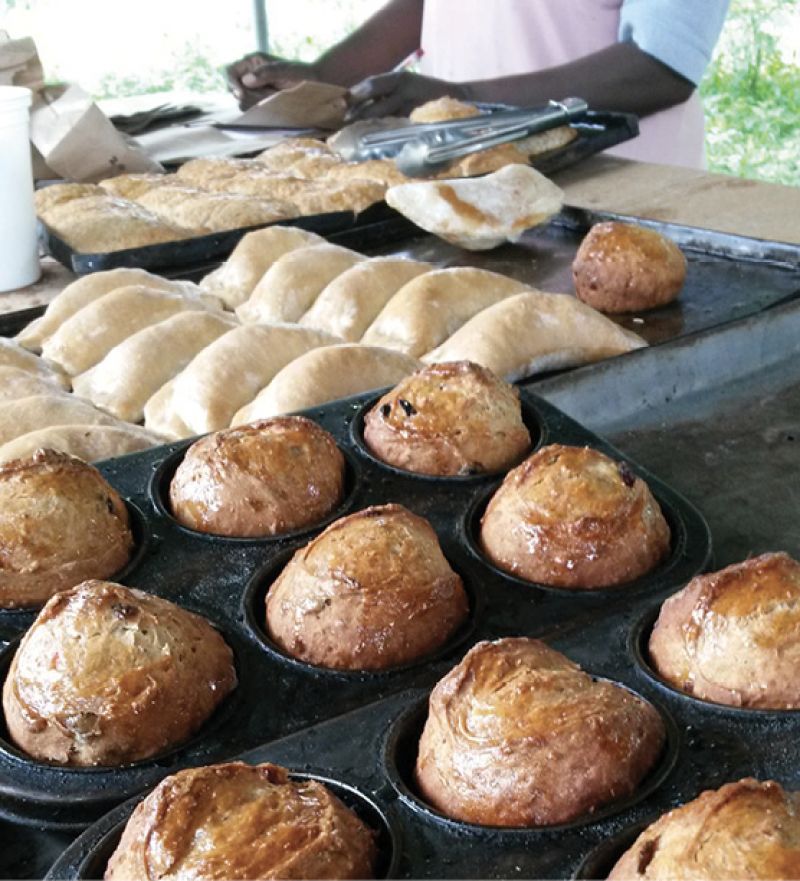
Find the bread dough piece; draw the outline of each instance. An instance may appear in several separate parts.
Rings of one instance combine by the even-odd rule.
[[[508,143],[489,149],[469,154],[456,161],[451,167],[437,176],[438,178],[457,177],[471,177],[488,174],[510,165],[527,163],[527,156],[519,150],[516,144]]]
[[[236,309],[236,314],[244,323],[267,323],[296,322],[312,305],[320,293],[333,279],[352,266],[368,258],[347,248],[327,243],[293,250],[279,258],[264,275],[247,301]]]
[[[0,366],[22,370],[35,376],[52,382],[65,388],[69,386],[69,379],[61,372],[24,348],[17,342],[0,336]]]
[[[530,159],[542,154],[551,152],[562,148],[572,142],[578,135],[577,130],[568,125],[563,125],[556,128],[537,133],[514,143],[517,149]]]
[[[443,181],[423,181],[390,187],[385,194],[386,202],[420,227],[456,245],[472,250],[491,249],[505,241],[517,241],[526,230],[545,221],[560,210],[563,203],[563,192],[544,176],[527,165],[510,164],[493,173],[480,178]]]
[[[703,793],[691,801],[670,811],[646,828],[615,865],[608,877],[609,881],[668,881],[717,881],[721,879],[784,879],[800,877],[800,793],[784,790],[779,783],[746,778]]]
[[[31,455],[39,449],[52,449],[78,458],[84,461],[93,462],[141,451],[162,443],[158,437],[142,428],[132,425],[99,425],[85,424],[48,427],[32,431],[0,446],[0,463]]]
[[[107,271],[94,273],[79,278],[65,287],[50,303],[42,316],[32,322],[17,335],[16,342],[28,349],[39,351],[43,343],[69,318],[85,306],[117,288],[135,285],[189,295],[199,290],[193,282],[169,280],[140,269],[119,268]]]
[[[176,180],[173,175],[161,173],[142,173],[140,174],[123,174],[101,181],[99,185],[105,192],[113,196],[136,201],[140,196],[154,188],[172,183]]]
[[[433,269],[431,264],[393,257],[380,257],[358,263],[343,272],[326,286],[310,309],[300,319],[301,325],[327,331],[336,335],[349,342],[357,342],[382,309],[398,290],[412,279]]]
[[[425,103],[415,108],[409,115],[409,120],[415,124],[426,124],[455,119],[468,118],[480,115],[479,109],[474,105],[449,96],[444,96]]]
[[[420,363],[415,359],[392,350],[355,344],[340,344],[314,349],[295,359],[276,374],[272,380],[249,405],[239,410],[230,422],[233,427],[259,419],[302,410],[340,398],[396,383],[419,368]]]
[[[326,179],[317,186],[298,193],[292,201],[300,215],[313,215],[344,211],[351,211],[357,214],[384,198],[386,186],[378,181],[365,179],[331,180]]]
[[[176,184],[204,189],[212,182],[227,177],[231,177],[239,172],[253,168],[255,164],[252,160],[229,158],[199,158],[188,161],[179,167],[173,179]]]
[[[361,343],[393,348],[417,358],[442,343],[477,313],[508,297],[530,289],[524,283],[497,273],[470,267],[455,267],[429,272],[404,285],[388,303],[362,337]],[[466,360],[463,358],[452,358],[446,360]]]
[[[116,346],[94,367],[74,378],[73,387],[75,393],[90,400],[98,407],[125,421],[138,423],[143,418],[144,406],[150,397],[185,367],[199,351],[238,324],[233,315],[198,311],[179,313],[135,333]]]
[[[295,227],[275,225],[248,233],[242,238],[226,261],[217,269],[205,276],[200,283],[200,287],[204,292],[219,297],[227,308],[234,309],[249,297],[263,275],[278,258],[299,247],[324,243],[324,239],[315,233]]]
[[[267,200],[234,193],[213,193],[185,187],[164,185],[150,190],[140,196],[137,202],[170,223],[208,233],[248,227],[272,222],[292,216],[294,212],[290,204],[277,200]]]
[[[57,205],[89,196],[101,196],[106,194],[97,184],[79,183],[66,183],[64,184],[55,184],[37,189],[34,196],[35,200],[36,213],[41,216]]]
[[[635,334],[624,329],[570,295],[529,290],[509,298],[477,314],[440,346],[421,358],[427,363],[447,361],[470,360],[480,364],[509,381],[515,381],[542,371],[574,366],[621,354],[646,346],[646,342]]]
[[[337,342],[337,338],[322,332],[291,325],[245,325],[228,332],[201,351],[174,381],[173,400],[174,412],[192,433],[199,434],[228,427],[234,414],[257,395],[285,365],[311,349]]]
[[[367,180],[376,181],[387,187],[406,183],[412,180],[402,173],[397,167],[394,161],[390,159],[373,159],[368,161],[344,163],[333,167],[325,174],[325,180],[345,181],[356,180]]]
[[[137,203],[110,196],[103,191],[103,195],[88,196],[60,203],[42,213],[42,218],[50,228],[77,252],[86,253],[105,253],[183,239],[197,234],[196,230],[179,226],[165,221]]]
[[[4,444],[32,431],[57,425],[96,424],[119,425],[118,420],[98,410],[88,402],[72,396],[59,393],[57,394],[40,394],[0,403],[0,444]]]
[[[144,417],[146,429],[166,440],[172,441],[186,438],[191,436],[192,432],[177,415],[173,406],[173,399],[175,379],[168,382],[147,401],[144,408]]]
[[[113,290],[81,309],[61,325],[58,330],[43,344],[43,356],[60,365],[71,377],[82,373],[102,360],[111,349],[138,330],[161,321],[177,312],[209,309],[200,298],[192,298],[168,291],[157,291],[139,284]]]
[[[55,373],[50,377],[32,372],[16,367],[0,365],[0,401],[8,401],[40,394],[53,394],[66,393],[64,387],[55,380]]]

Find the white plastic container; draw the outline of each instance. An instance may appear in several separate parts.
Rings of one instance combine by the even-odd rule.
[[[33,93],[27,88],[0,85],[0,293],[33,284],[41,275],[39,263],[29,137],[29,109]]]

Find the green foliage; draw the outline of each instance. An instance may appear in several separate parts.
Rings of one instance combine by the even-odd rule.
[[[783,59],[779,37],[782,16],[796,9],[795,0],[733,0],[723,43],[701,85],[707,116],[707,149],[710,169],[717,172],[793,185],[800,184],[800,67]]]
[[[112,74],[103,77],[95,98],[119,97],[175,90],[182,90],[200,93],[208,93],[219,92],[224,81],[222,67],[216,67],[207,60],[208,53],[201,47],[187,43],[173,56],[172,62],[161,69],[150,69],[144,75],[122,77]]]

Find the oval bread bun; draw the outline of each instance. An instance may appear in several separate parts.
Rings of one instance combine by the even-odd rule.
[[[612,881],[649,879],[707,881],[722,879],[788,879],[800,877],[800,793],[786,791],[775,781],[762,782],[748,778],[703,793],[692,801],[667,813],[647,828],[616,864],[608,877]]]
[[[118,765],[150,757],[187,740],[202,724],[237,683],[232,654],[224,640],[205,619],[160,598],[110,582],[87,581],[51,598],[25,635],[13,659],[3,690],[3,706],[11,742],[36,759],[75,766]]]
[[[573,278],[578,298],[594,308],[607,313],[619,313],[651,309],[669,303],[677,297],[684,283],[686,272],[686,259],[677,245],[657,231],[634,225],[615,222],[605,222],[594,225],[581,243],[573,264]]]
[[[127,510],[121,498],[94,467],[74,457],[48,449],[41,449],[28,456],[0,464],[0,545],[2,552],[0,571],[0,608],[38,606],[57,592],[89,578],[106,578],[121,570],[129,560],[134,544]]]
[[[344,490],[344,458],[331,435],[311,420],[296,416],[269,419],[218,432],[200,439],[190,447],[171,481],[169,494],[172,512],[178,521],[188,528],[217,535],[245,537],[270,536],[311,525],[321,520],[340,503]]]
[[[135,809],[106,868],[105,881],[150,881],[155,878],[177,881],[202,878],[211,881],[250,881],[254,879],[372,879],[377,855],[374,832],[321,783],[313,780],[291,780],[286,769],[271,764],[249,765],[237,762],[183,770],[163,780]]]
[[[663,604],[649,643],[650,658],[659,674],[677,688],[696,697],[734,706],[780,709],[800,708],[800,643],[797,638],[800,627],[800,564],[785,553],[769,553],[728,567],[718,572],[698,576]]]
[[[437,684],[430,697],[429,715],[420,741],[415,777],[422,796],[441,812],[454,819],[485,825],[510,826],[539,826],[568,822],[615,800],[630,796],[658,759],[665,741],[665,729],[658,712],[648,703],[619,686],[588,675],[566,657],[535,639],[508,638],[475,644],[460,663]]]
[[[646,483],[634,475],[625,463],[618,463],[596,450],[555,444],[541,448],[508,474],[491,500],[481,521],[480,544],[496,566],[531,582],[576,589],[602,588],[631,581],[651,570],[670,552],[670,529]]]
[[[406,378],[380,399],[364,418],[364,440],[376,457],[393,466],[417,473],[440,476],[477,474],[501,470],[515,463],[531,447],[530,435],[522,420],[518,389],[500,379],[487,369],[468,361],[433,364]]]
[[[269,590],[266,605],[268,633],[281,648],[298,659],[331,669],[378,670],[413,662],[440,648],[465,620],[469,607],[461,579],[450,567],[439,546],[437,536],[428,522],[398,504],[371,507],[334,522],[319,536],[297,552]]]

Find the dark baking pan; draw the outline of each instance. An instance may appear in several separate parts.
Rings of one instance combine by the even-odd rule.
[[[241,684],[224,709],[190,743],[162,757],[123,768],[68,769],[31,761],[14,749],[0,730],[0,815],[53,828],[78,828],[134,793],[183,766],[219,761],[410,687],[428,687],[478,639],[517,634],[553,635],[565,628],[591,625],[599,614],[668,595],[709,564],[710,537],[703,518],[692,505],[638,465],[631,466],[649,482],[673,529],[672,551],[668,559],[648,575],[624,587],[579,593],[521,582],[496,570],[483,556],[474,537],[478,516],[502,475],[441,479],[419,477],[380,464],[365,451],[361,437],[362,412],[375,398],[370,394],[309,410],[307,414],[332,433],[348,457],[347,495],[339,515],[378,503],[399,502],[431,521],[453,568],[463,576],[471,603],[470,620],[437,655],[403,668],[377,673],[332,672],[289,659],[272,645],[262,629],[265,593],[293,550],[305,544],[321,527],[273,540],[245,540],[214,538],[184,529],[172,519],[164,499],[170,476],[188,445],[183,442],[101,463],[101,470],[126,500],[144,513],[141,542],[147,542],[136,564],[120,581],[164,596],[208,618],[223,632],[234,650]],[[555,442],[592,445],[622,459],[611,446],[533,395],[523,391],[524,414],[536,445]],[[0,612],[0,625],[8,637],[28,626],[32,613]],[[9,664],[14,644],[0,656],[0,666]]]

